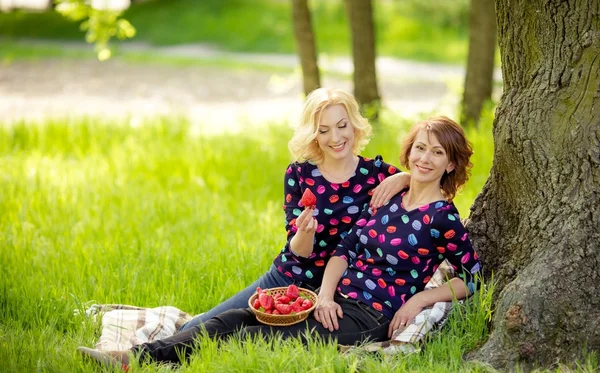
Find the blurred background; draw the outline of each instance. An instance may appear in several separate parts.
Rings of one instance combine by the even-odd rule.
[[[490,110],[501,94],[500,59],[495,47],[495,23],[493,1],[445,0],[320,0],[91,0],[0,0],[0,122],[11,123],[18,121],[41,121],[51,118],[80,117],[125,118],[135,126],[151,116],[180,116],[190,121],[196,130],[205,133],[237,132],[267,123],[293,121],[298,117],[304,94],[318,86],[339,87],[354,92],[370,118],[416,118],[434,113],[447,115],[477,125],[481,111]]]

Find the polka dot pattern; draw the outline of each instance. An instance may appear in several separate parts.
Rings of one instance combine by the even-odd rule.
[[[335,249],[341,238],[345,237],[359,217],[361,212],[368,203],[373,190],[383,179],[397,172],[396,168],[385,163],[380,156],[373,159],[360,157],[355,173],[344,183],[330,183],[323,176],[316,165],[308,162],[290,164],[286,170],[284,182],[284,210],[286,214],[287,243],[279,255],[275,258],[274,263],[280,272],[289,277],[319,287],[322,279],[325,266],[331,254]],[[308,259],[294,255],[290,250],[289,243],[296,233],[295,220],[305,208],[300,202],[303,192],[307,187],[315,194],[317,201],[313,216],[317,219],[318,225],[316,231],[313,252]]]
[[[369,209],[362,213],[354,229],[338,246],[333,256],[342,257],[350,263],[339,284],[338,291],[346,296],[363,301],[391,319],[397,310],[413,295],[423,289],[441,262],[447,258],[462,279],[473,292],[476,287],[473,277],[481,268],[477,255],[472,247],[467,233],[453,204],[446,201],[438,201],[407,211],[401,202],[406,190],[392,198],[388,204],[382,207],[374,213]]]

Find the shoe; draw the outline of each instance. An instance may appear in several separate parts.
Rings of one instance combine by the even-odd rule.
[[[123,353],[115,351],[114,355],[108,352],[95,349],[84,347],[78,347],[77,351],[86,357],[90,358],[98,363],[103,366],[113,368],[119,368],[125,372],[127,372],[129,368],[128,364],[124,363],[121,357]]]

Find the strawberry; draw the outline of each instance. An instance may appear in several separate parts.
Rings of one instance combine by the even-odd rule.
[[[303,311],[302,304],[302,303],[304,300],[303,298],[299,297],[292,303],[292,310],[297,313]]]
[[[289,299],[289,301],[294,301],[298,298],[299,294],[299,290],[297,286],[292,284],[291,286],[290,284],[286,290],[286,295]]]
[[[312,192],[310,189],[306,188],[300,201],[302,205],[308,208],[314,208],[316,205],[316,197]]]
[[[258,309],[261,307],[260,301],[259,301],[258,297],[257,297],[254,302],[253,304],[253,308]]]
[[[290,299],[287,295],[282,295],[278,297],[278,302],[282,304],[289,304],[291,300]]]
[[[278,311],[283,315],[286,315],[291,313],[292,311],[292,306],[287,304],[277,304],[276,306],[276,310],[273,312]]]
[[[272,311],[272,314],[275,315],[281,315],[281,314],[278,309],[276,309]]]
[[[274,301],[272,296],[267,294],[266,292],[261,292],[258,297],[261,306],[266,310],[272,310],[274,305]]]
[[[313,306],[313,302],[309,299],[305,299],[302,304],[302,308],[303,310],[307,310],[309,309]]]

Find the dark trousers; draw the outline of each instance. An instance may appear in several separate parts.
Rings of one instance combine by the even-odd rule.
[[[343,309],[343,318],[338,320],[339,329],[332,332],[325,328],[310,315],[306,321],[285,327],[274,327],[259,323],[250,309],[233,309],[220,314],[202,324],[164,339],[142,344],[134,347],[132,351],[143,359],[148,358],[156,361],[176,363],[180,362],[180,357],[187,360],[194,349],[194,340],[203,330],[212,338],[219,340],[224,340],[237,333],[242,338],[261,334],[265,339],[279,334],[285,338],[298,337],[306,342],[306,333],[310,333],[310,337],[319,336],[324,339],[330,339],[344,345],[350,345],[367,340],[372,341],[382,341],[387,339],[387,333],[390,321],[387,317],[363,303],[337,296],[335,300]]]
[[[184,331],[204,322],[228,310],[248,307],[248,299],[255,293],[257,286],[266,289],[277,287],[286,287],[292,284],[312,290],[315,290],[308,284],[296,281],[286,276],[278,271],[276,266],[272,264],[269,270],[253,283],[230,298],[202,314],[195,317],[180,328],[179,332]]]

